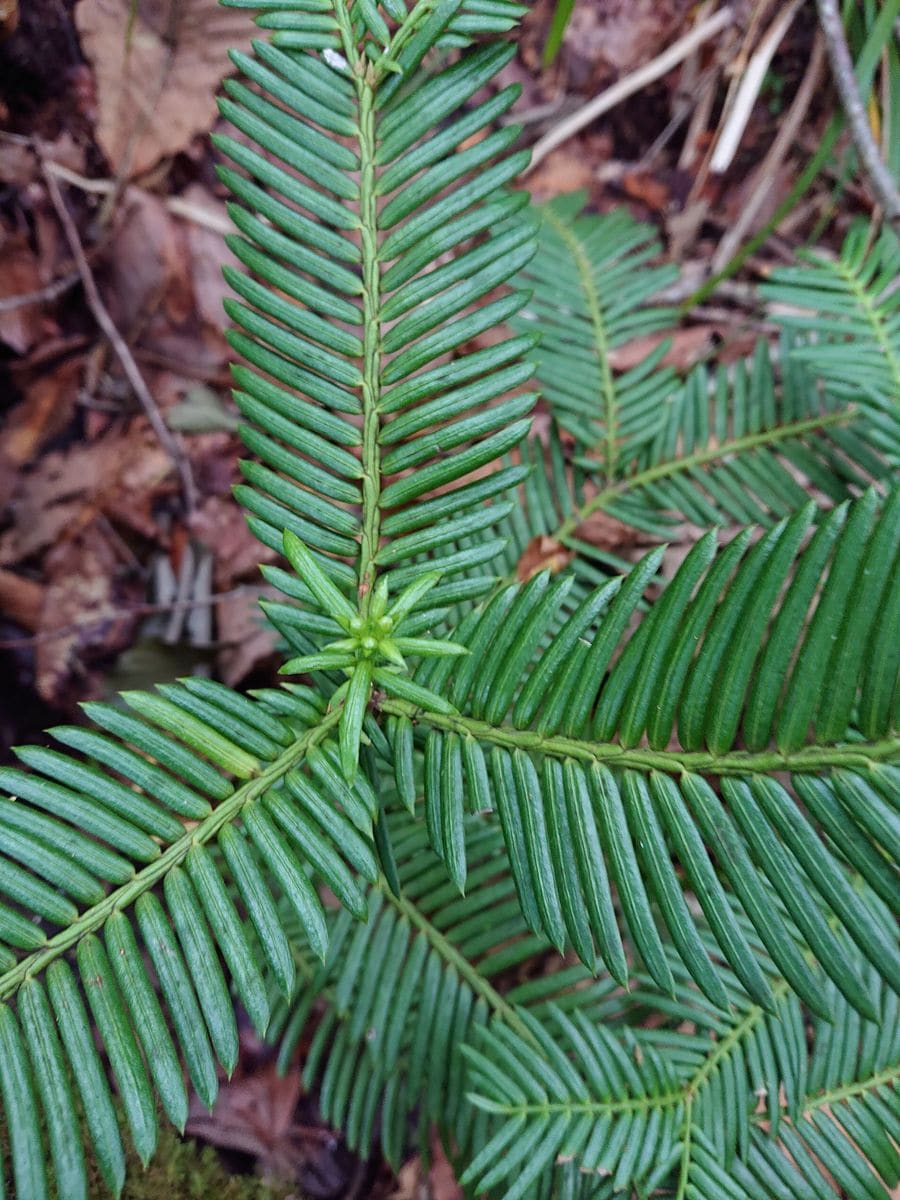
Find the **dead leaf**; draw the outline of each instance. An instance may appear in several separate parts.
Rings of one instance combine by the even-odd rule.
[[[187,1132],[223,1149],[241,1152],[256,1159],[258,1172],[265,1178],[284,1181],[297,1180],[302,1195],[314,1200],[337,1200],[348,1193],[348,1183],[355,1170],[356,1161],[336,1134],[319,1122],[311,1104],[302,1096],[299,1069],[280,1076],[273,1062],[268,1064],[223,1084],[213,1113],[206,1112],[199,1101],[192,1097]]]
[[[84,54],[94,69],[97,82],[97,139],[114,172],[130,177],[144,173],[163,158],[184,150],[195,135],[208,131],[216,117],[215,93],[223,77],[229,72],[228,48],[248,46],[252,27],[248,14],[221,8],[215,0],[109,0],[80,0],[75,9],[75,20]]]
[[[47,584],[36,635],[36,690],[46,701],[61,706],[90,692],[93,686],[86,686],[84,676],[91,663],[116,654],[131,642],[137,626],[137,618],[128,614],[128,608],[139,603],[143,588],[135,573],[124,570],[116,545],[100,523],[95,522],[52,549],[45,558],[43,568]]]
[[[4,40],[15,32],[19,19],[19,9],[18,0],[0,0],[0,41]]]
[[[216,604],[217,639],[220,645],[218,660],[218,673],[223,682],[235,687],[275,654],[278,639],[275,630],[263,618],[258,603],[260,592],[248,588],[246,592],[220,600]]]
[[[31,472],[21,473],[12,502],[13,525],[0,539],[0,564],[9,565],[20,562],[56,543],[76,526],[90,524],[99,510],[118,523],[154,540],[160,535],[152,514],[152,505],[162,493],[174,487],[173,465],[141,418],[127,424],[123,433],[111,432],[97,442],[75,445],[66,451],[44,454]]]
[[[389,1196],[389,1200],[463,1200],[464,1194],[438,1140],[432,1139],[431,1167],[427,1169],[420,1156],[416,1156],[405,1164],[398,1174],[395,1188]]]
[[[463,1200],[464,1193],[457,1180],[452,1167],[446,1157],[440,1144],[437,1139],[433,1137],[432,1146],[432,1164],[429,1174],[429,1181],[432,1200]]]
[[[230,496],[209,496],[191,517],[190,532],[199,541],[215,553],[214,586],[215,591],[224,591],[233,587],[236,582],[246,579],[259,579],[258,567],[261,562],[275,562],[276,554],[258,542],[250,532],[244,519]]]
[[[0,239],[0,300],[21,296],[39,290],[44,282],[41,278],[37,258],[23,235],[15,235]],[[39,304],[27,304],[7,309],[0,309],[0,342],[4,343],[16,354],[23,355],[48,332],[48,320]]]
[[[641,542],[642,536],[632,527],[602,511],[593,512],[579,525],[577,533],[579,539],[603,550],[618,550]]]
[[[66,360],[54,369],[39,376],[27,390],[25,399],[12,410],[0,435],[0,456],[15,466],[22,466],[34,457],[40,448],[65,428],[72,418],[81,371],[81,362],[75,358]]]
[[[140,325],[141,343],[153,342],[151,321],[158,311],[163,328],[182,323],[191,313],[193,302],[189,258],[182,224],[173,219],[161,197],[132,187],[126,191],[110,254],[112,269],[110,307],[120,328],[131,331]]]
[[[639,337],[610,350],[608,356],[611,367],[617,371],[628,371],[641,363],[666,340],[671,344],[659,365],[672,367],[680,372],[685,372],[705,358],[714,345],[714,339],[719,332],[719,327],[714,324],[701,324],[671,331],[664,331]]]
[[[44,590],[40,584],[15,573],[0,569],[0,614],[22,628],[32,633],[37,629],[40,610],[42,606]]]
[[[517,565],[517,577],[519,581],[525,582],[541,571],[548,569],[554,574],[564,569],[574,556],[572,552],[547,535],[538,535],[528,543]]]
[[[223,267],[239,265],[236,257],[226,245],[223,234],[189,219],[185,225],[191,268],[191,273],[196,310],[205,324],[222,333],[230,323],[222,302],[231,291],[223,276]],[[193,185],[185,191],[183,198],[199,211],[223,222],[227,219],[225,204],[218,203],[201,185]]]
[[[640,202],[653,212],[666,212],[671,205],[672,195],[671,190],[667,182],[655,174],[648,171],[626,171],[622,176],[621,182],[624,193],[629,197]]]
[[[595,0],[591,3],[576,4],[567,27],[561,56],[571,87],[595,90],[615,77],[621,77],[659,53],[681,25],[686,14],[694,5],[694,0]]]
[[[553,150],[528,176],[528,189],[537,201],[547,200],[561,194],[589,187],[593,176],[593,160],[578,149],[578,141],[574,147],[570,145]]]

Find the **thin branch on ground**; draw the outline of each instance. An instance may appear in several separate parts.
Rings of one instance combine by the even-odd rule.
[[[49,283],[40,289],[7,297],[0,298],[0,314],[24,307],[42,304],[56,299],[71,289],[81,278],[79,272],[75,270]]]
[[[162,197],[132,184],[128,189],[141,192],[146,195],[156,195],[173,215],[216,233],[223,235],[233,232],[232,225],[226,216],[179,196],[168,196]],[[95,195],[110,196],[115,192],[116,182],[111,179],[92,179],[51,160],[45,160],[45,165],[56,177],[86,193]]]
[[[667,73],[689,56],[698,47],[718,34],[735,22],[735,14],[730,6],[726,6],[702,22],[658,56],[602,92],[587,104],[561,122],[536,143],[529,166],[523,174],[527,174],[549,153],[610,109]]]
[[[822,75],[825,56],[823,38],[819,34],[815,40],[807,69],[787,113],[781,122],[778,133],[764,159],[756,169],[756,181],[750,195],[738,214],[736,219],[721,240],[713,258],[711,270],[714,274],[726,265],[737,251],[771,193],[772,182],[804,121]]]
[[[869,180],[875,198],[884,211],[885,217],[896,229],[900,230],[900,190],[890,171],[881,156],[870,126],[864,104],[857,85],[854,67],[837,0],[817,0],[819,17],[832,74],[848,123],[851,136]]]
[[[172,460],[179,476],[186,510],[192,512],[196,502],[196,489],[189,461],[178,441],[167,426],[126,342],[117,328],[103,301],[87,259],[75,224],[67,208],[54,172],[42,161],[42,171],[52,203],[65,235],[78,270],[88,306],[98,325],[112,347],[132,388],[140,403],[160,444]]]
[[[745,131],[774,54],[782,42],[800,7],[804,0],[792,0],[777,15],[749,59],[740,79],[729,116],[720,129],[710,161],[709,170],[716,174],[723,174],[731,165]]]

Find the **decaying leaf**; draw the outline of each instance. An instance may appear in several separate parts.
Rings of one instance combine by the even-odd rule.
[[[130,177],[144,173],[163,158],[184,150],[195,135],[209,130],[216,116],[215,91],[229,68],[227,49],[248,44],[252,25],[248,14],[222,8],[216,0],[139,0],[134,6],[130,0],[80,0],[74,12],[84,54],[92,65],[97,78],[97,139],[114,172]]]
[[[0,537],[0,564],[9,565],[22,561],[60,540],[76,526],[89,524],[98,510],[109,518],[148,537],[156,538],[158,531],[152,516],[152,505],[161,493],[175,485],[172,462],[160,447],[142,419],[132,422],[124,432],[107,436],[96,442],[72,446],[68,451],[45,454],[32,471],[22,474],[12,501],[13,526]]]
[[[45,281],[41,279],[37,258],[23,235],[13,235],[5,238],[0,230],[0,299],[7,300],[37,291]],[[19,355],[26,353],[46,332],[46,318],[41,306],[30,303],[0,310],[0,342]]]
[[[554,574],[564,569],[573,557],[573,553],[550,536],[540,535],[530,540],[517,564],[517,578],[523,583],[539,572],[547,570]]]
[[[62,706],[75,697],[91,693],[90,683],[86,686],[84,675],[92,662],[114,655],[130,642],[136,628],[136,618],[127,611],[141,600],[142,582],[123,563],[114,541],[99,522],[94,522],[50,551],[44,561],[45,590],[36,640],[36,689],[47,702]]]

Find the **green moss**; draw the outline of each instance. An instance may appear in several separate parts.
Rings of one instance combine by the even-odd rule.
[[[129,1154],[127,1177],[121,1200],[281,1200],[289,1196],[303,1200],[296,1188],[273,1188],[250,1175],[232,1175],[226,1170],[214,1149],[181,1138],[171,1130],[161,1128],[156,1154],[145,1171],[135,1154]],[[90,1200],[111,1200],[111,1195],[94,1164],[88,1161]],[[0,1154],[4,1171],[9,1169],[8,1147],[4,1128],[0,1127]]]

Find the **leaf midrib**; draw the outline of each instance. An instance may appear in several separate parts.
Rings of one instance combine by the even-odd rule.
[[[205,818],[169,846],[159,857],[136,873],[131,880],[110,892],[103,900],[88,909],[72,924],[52,936],[43,947],[22,959],[0,979],[0,1001],[13,995],[25,980],[45,970],[52,962],[74,946],[88,934],[102,927],[114,912],[127,909],[183,861],[194,846],[205,844],[214,838],[222,828],[238,818],[246,805],[264,793],[302,760],[311,748],[323,740],[339,721],[342,709],[338,706],[317,725],[306,731],[289,747],[254,778],[250,779],[223,801]]]
[[[387,699],[380,704],[381,711],[388,715],[407,717],[436,729],[471,736],[480,741],[509,749],[518,749],[559,757],[642,771],[660,771],[672,774],[696,773],[714,776],[764,774],[783,771],[804,773],[839,768],[867,768],[895,757],[900,750],[900,738],[892,737],[872,742],[857,742],[826,746],[807,746],[795,752],[783,753],[776,749],[753,752],[737,750],[721,755],[703,751],[668,750],[658,751],[647,748],[626,748],[614,742],[596,742],[564,736],[548,736],[529,729],[522,730],[506,725],[496,725],[460,714],[445,714],[426,711],[407,701]]]

